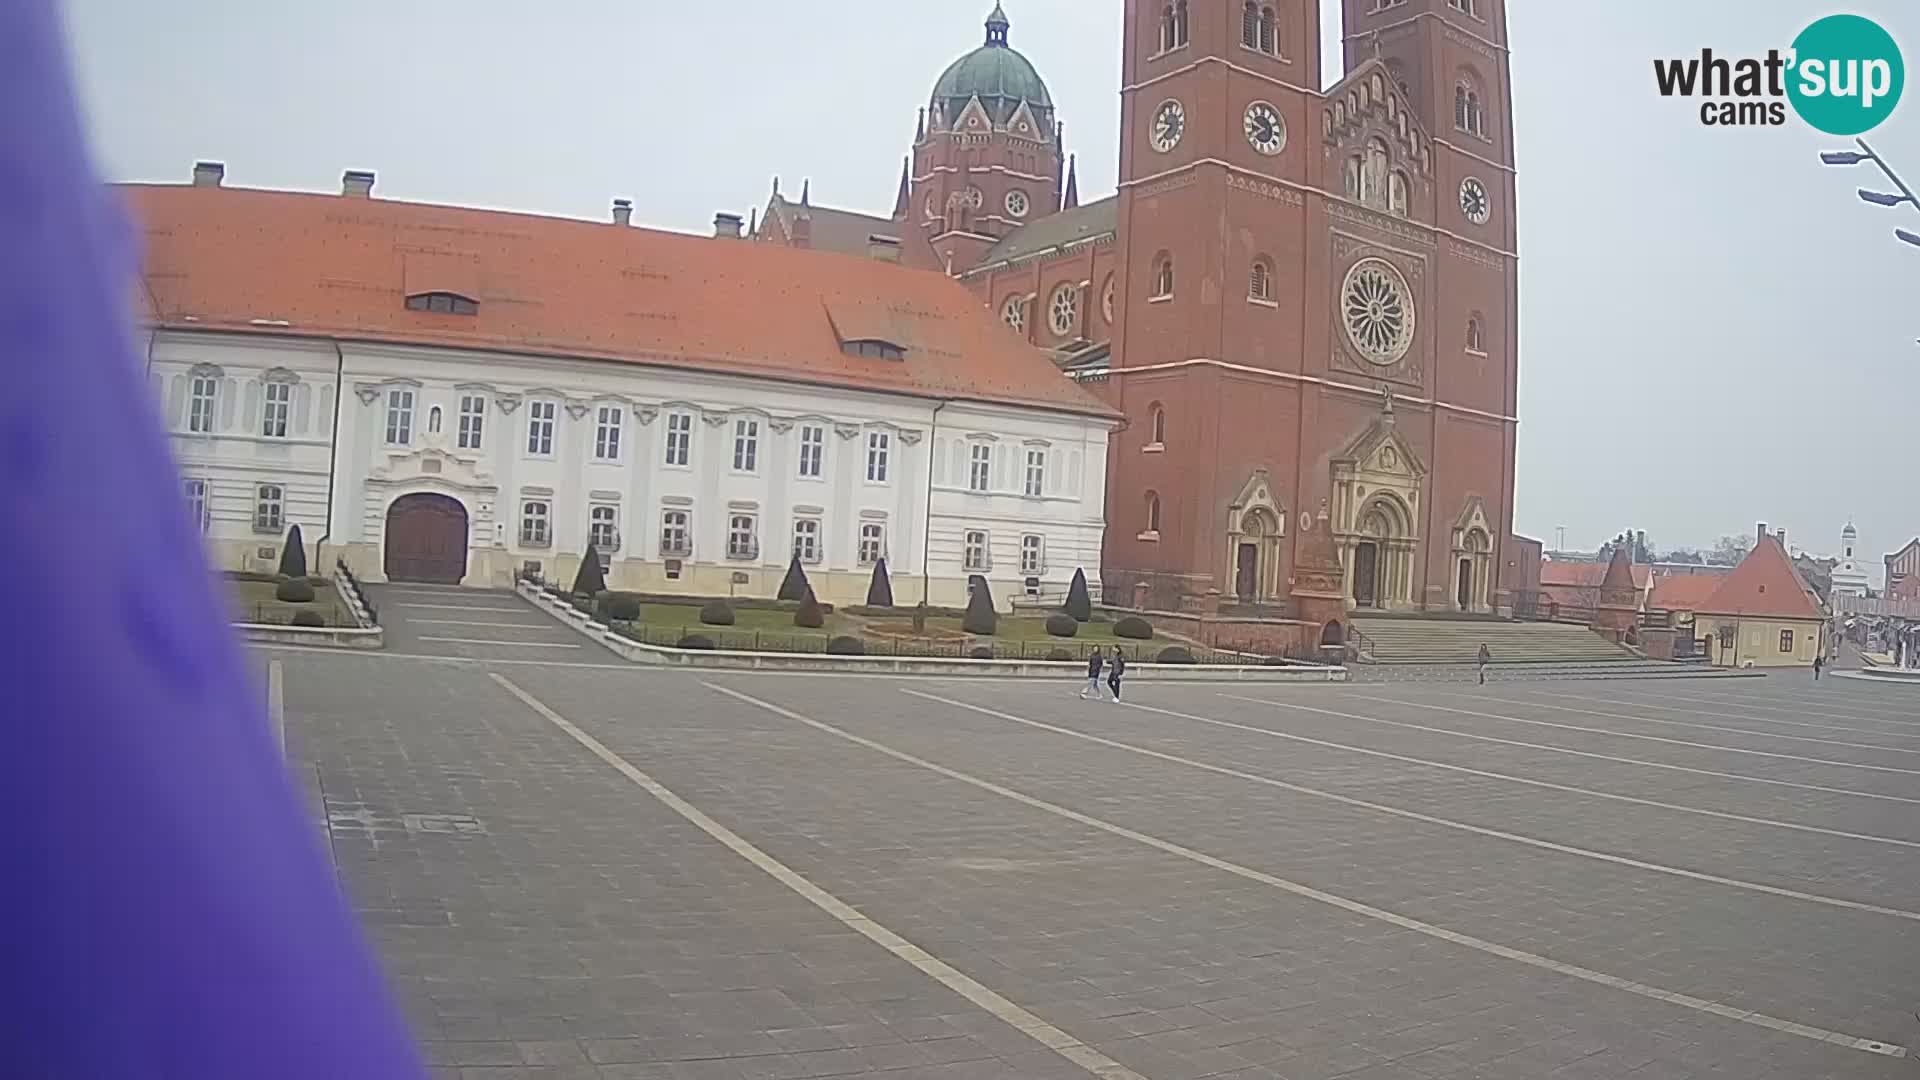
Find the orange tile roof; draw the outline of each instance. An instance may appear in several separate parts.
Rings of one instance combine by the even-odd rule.
[[[1649,609],[1660,611],[1697,612],[1720,586],[1725,578],[1719,575],[1687,574],[1667,574],[1656,578]]]
[[[1732,573],[1719,580],[1717,589],[1698,610],[1707,614],[1815,620],[1823,617],[1816,600],[1777,539],[1770,534],[1763,537]]]
[[[1571,588],[1599,588],[1605,579],[1611,562],[1579,563],[1560,561],[1543,561],[1541,568],[1541,582],[1543,586],[1555,586]],[[1651,578],[1651,567],[1647,564],[1635,564],[1631,568],[1635,588],[1644,592]]]
[[[123,185],[116,188],[145,232],[145,313],[163,327],[418,344],[606,360],[951,399],[1016,404],[1108,418],[1118,414],[1057,371],[1045,355],[1008,332],[964,286],[942,274],[853,256],[535,215],[319,194],[172,185]],[[906,349],[904,361],[847,355],[834,327],[836,315],[863,328],[882,326]],[[455,292],[480,301],[477,316],[407,310],[405,296],[421,290]]]

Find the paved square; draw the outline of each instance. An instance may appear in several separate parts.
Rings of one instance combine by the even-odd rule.
[[[1276,1077],[1311,1080],[1914,1076],[1920,1037],[1920,700],[1891,688],[1790,676],[1761,680],[1290,688],[1241,684],[1132,686],[1126,706],[1077,701],[1074,684],[695,674],[626,668],[584,649],[566,659],[263,652],[282,667],[290,752],[315,783],[340,873],[438,1075],[465,1079],[523,1077]]]

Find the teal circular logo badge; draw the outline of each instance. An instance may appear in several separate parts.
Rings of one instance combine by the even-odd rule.
[[[1837,14],[1820,19],[1803,30],[1793,43],[1793,65],[1787,89],[1793,107],[1809,125],[1829,135],[1852,136],[1867,133],[1889,117],[1900,100],[1904,86],[1904,65],[1899,46],[1888,32],[1872,20],[1853,14]]]

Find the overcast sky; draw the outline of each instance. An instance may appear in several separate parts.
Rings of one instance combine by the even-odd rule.
[[[1705,129],[1691,104],[1657,97],[1650,61],[1657,56],[1764,54],[1834,7],[1806,0],[1617,0],[1604,4],[1511,0],[1519,183],[1522,327],[1518,531],[1590,549],[1628,525],[1647,530],[1655,547],[1700,546],[1767,520],[1816,553],[1835,550],[1844,520],[1856,517],[1870,563],[1920,532],[1915,475],[1897,464],[1920,441],[1920,251],[1892,238],[1896,224],[1920,231],[1920,212],[1869,208],[1851,194],[1878,175],[1820,166],[1816,152],[1840,144],[1792,120],[1785,128]],[[67,0],[76,60],[101,166],[111,179],[184,181],[195,158],[224,160],[230,185],[336,190],[344,168],[375,169],[385,196],[600,218],[614,197],[631,197],[643,223],[704,232],[715,212],[762,205],[776,172],[791,192],[810,176],[816,202],[887,214],[918,109],[945,64],[979,43],[990,0],[734,0],[726,5],[625,0],[333,0],[305,5],[239,0]],[[1050,82],[1088,200],[1115,186],[1121,6],[1116,0],[1006,0],[1013,40]],[[1920,88],[1869,141],[1920,184]],[[1884,1],[1846,6],[1878,18],[1920,63],[1920,12]],[[1323,17],[1327,80],[1338,76],[1339,3],[1327,0]]]

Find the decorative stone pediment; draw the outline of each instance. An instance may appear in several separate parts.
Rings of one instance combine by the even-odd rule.
[[[1351,150],[1362,149],[1369,138],[1380,137],[1391,143],[1395,158],[1405,163],[1411,172],[1422,176],[1432,173],[1432,143],[1386,62],[1376,56],[1358,63],[1353,71],[1327,91],[1322,120],[1323,138],[1328,145]]]
[[[578,399],[568,399],[565,403],[565,410],[572,419],[579,420],[585,417],[590,410],[591,406],[590,402]]]
[[[916,429],[902,429],[898,431],[898,436],[902,444],[906,446],[914,446],[919,444],[924,436],[924,432]]]
[[[632,403],[633,413],[636,423],[643,427],[650,425],[659,413],[659,407],[650,404]]]
[[[522,397],[517,394],[500,394],[495,397],[495,403],[502,415],[511,415],[522,402]]]
[[[1264,468],[1253,471],[1235,499],[1229,505],[1229,531],[1255,535],[1285,536],[1287,526],[1287,515],[1275,496],[1269,472]]]
[[[1469,550],[1468,537],[1477,532],[1481,535],[1481,540],[1489,544],[1493,535],[1493,527],[1488,518],[1483,499],[1478,496],[1471,496],[1462,512],[1455,520],[1453,528],[1453,548],[1457,551]]]
[[[497,488],[494,476],[482,467],[480,458],[457,456],[442,449],[430,447],[406,452],[388,453],[383,462],[370,469],[367,478],[370,484],[400,486],[415,482],[426,482],[435,485],[475,491],[491,491]]]
[[[849,440],[855,438],[860,432],[859,426],[854,424],[840,423],[834,423],[835,434],[843,440]]]
[[[1425,478],[1428,470],[1418,453],[1397,428],[1391,413],[1387,412],[1369,426],[1332,462],[1336,470],[1345,469],[1357,479],[1371,481],[1374,486],[1390,486],[1397,482],[1417,484]]]

